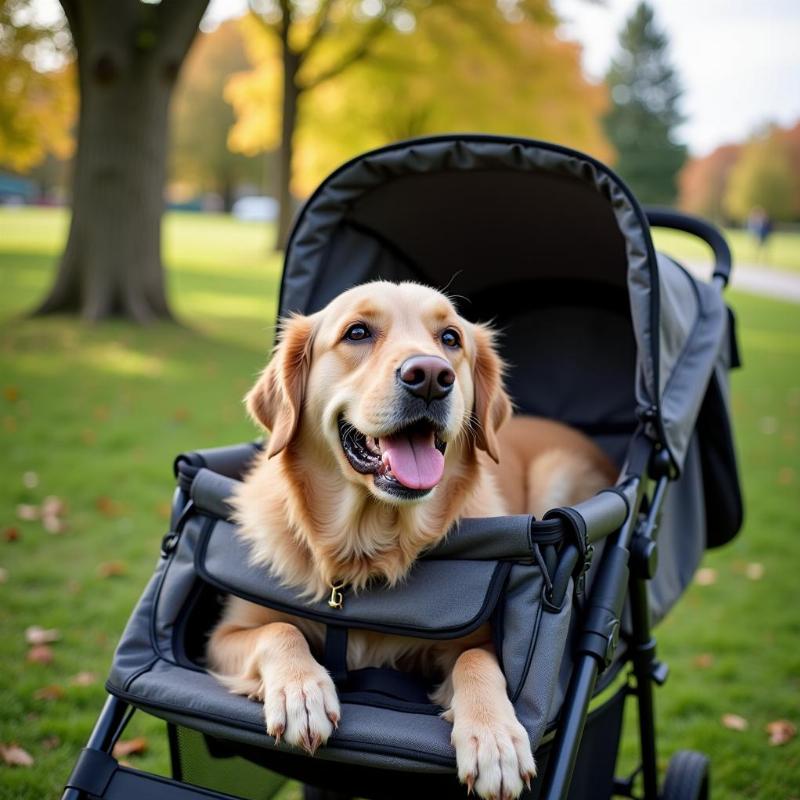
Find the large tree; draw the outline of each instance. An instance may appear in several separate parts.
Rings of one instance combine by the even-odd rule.
[[[72,217],[68,241],[54,285],[37,313],[76,312],[90,321],[120,315],[143,323],[171,316],[166,297],[160,245],[160,225],[163,208],[163,189],[166,169],[168,112],[172,92],[182,63],[195,36],[208,0],[149,0],[60,0],[70,28],[77,56],[80,109],[72,194]]]
[[[612,62],[606,80],[611,92],[612,107],[605,120],[606,131],[619,156],[615,167],[642,201],[652,203],[669,204],[674,202],[676,194],[676,177],[686,158],[686,147],[676,140],[675,128],[683,121],[678,105],[682,92],[679,79],[669,60],[667,35],[656,24],[652,7],[646,2],[640,2],[626,23],[619,37],[619,52]]]
[[[598,120],[606,106],[606,89],[587,83],[581,72],[579,47],[556,37],[557,20],[547,0],[524,0],[515,3],[486,0],[410,0],[372,3],[335,0],[314,4],[285,1],[243,21],[254,70],[232,78],[226,94],[234,105],[238,119],[231,136],[231,146],[249,153],[280,147],[279,196],[282,208],[279,244],[285,240],[292,214],[292,190],[305,195],[330,169],[357,152],[400,138],[450,130],[480,130],[555,138],[591,150],[601,158],[611,154]]]

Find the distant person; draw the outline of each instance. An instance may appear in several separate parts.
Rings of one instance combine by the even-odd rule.
[[[764,208],[756,207],[752,209],[747,221],[747,228],[755,240],[756,244],[756,257],[758,261],[762,261],[767,243],[773,228],[772,221]]]

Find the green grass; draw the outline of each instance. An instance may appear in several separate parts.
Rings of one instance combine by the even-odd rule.
[[[150,574],[166,524],[173,456],[183,449],[238,442],[253,436],[239,399],[262,364],[270,342],[278,282],[278,261],[266,256],[269,238],[261,226],[240,224],[223,217],[171,215],[166,220],[165,245],[173,303],[185,327],[161,325],[144,330],[120,323],[89,327],[68,318],[26,319],[20,315],[45,292],[66,228],[66,216],[57,210],[0,213],[0,565],[8,572],[0,591],[0,742],[17,742],[37,759],[33,769],[0,767],[0,798],[56,797],[103,703],[102,683],[123,624]],[[718,577],[712,586],[693,586],[659,630],[659,653],[673,668],[668,686],[657,694],[661,762],[678,748],[707,750],[713,760],[715,798],[787,798],[797,794],[800,783],[800,737],[782,747],[769,747],[763,726],[782,717],[800,726],[800,627],[796,571],[800,561],[800,457],[800,317],[797,306],[733,294],[746,368],[733,375],[734,404],[748,511],[746,530],[733,544],[705,558]],[[17,520],[15,506],[39,501],[54,494],[67,502],[69,530],[60,535],[47,534],[39,523]],[[61,636],[50,665],[27,663],[24,630],[31,625],[59,628]],[[151,742],[148,754],[130,759],[144,769],[168,770],[162,723],[136,715],[137,730]],[[745,732],[728,731],[719,721],[725,713],[739,714],[750,722]],[[72,686],[69,678],[82,671],[96,672],[99,681],[90,686]],[[125,574],[102,578],[99,564],[121,561]],[[54,700],[35,699],[37,689],[59,685],[64,696]],[[748,563],[763,564],[763,579],[755,581],[745,576]],[[630,762],[635,739],[631,725],[625,739],[625,759]],[[23,474],[35,471],[39,486],[26,489]],[[697,667],[697,655],[712,654],[711,666]],[[19,531],[17,541],[5,541],[8,527]]]
[[[772,235],[763,251],[759,252],[753,238],[747,231],[739,229],[726,229],[725,235],[731,248],[734,260],[734,270],[736,263],[800,273],[800,233],[779,231]],[[711,263],[711,254],[709,248],[700,240],[679,232],[658,229],[654,231],[654,238],[658,249],[678,259],[699,263]]]

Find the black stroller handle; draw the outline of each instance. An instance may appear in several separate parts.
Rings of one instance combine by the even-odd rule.
[[[713,278],[718,279],[723,288],[728,284],[732,267],[732,256],[730,248],[726,240],[717,228],[709,223],[699,218],[678,212],[670,208],[658,207],[645,207],[646,216],[651,227],[659,227],[682,231],[702,239],[712,250],[714,257],[714,267]]]

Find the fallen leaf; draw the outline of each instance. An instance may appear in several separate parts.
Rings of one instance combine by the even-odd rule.
[[[3,530],[3,538],[8,542],[13,542],[19,540],[20,536],[19,528],[14,527],[8,527]]]
[[[125,563],[120,561],[110,561],[98,564],[97,571],[98,576],[102,578],[110,578],[125,575],[127,571],[127,567]]]
[[[184,407],[180,407],[174,410],[173,416],[173,420],[180,423],[184,422],[188,420],[190,416],[188,409]]]
[[[61,741],[59,737],[55,735],[50,735],[41,740],[41,747],[46,751],[50,751],[55,749],[61,745]]]
[[[40,688],[34,692],[34,699],[39,700],[52,701],[61,699],[64,697],[65,693],[62,687],[58,685],[51,685]]]
[[[695,583],[701,586],[708,586],[714,584],[717,579],[717,569],[706,567],[698,570],[695,576]]]
[[[119,516],[122,511],[122,506],[117,502],[106,496],[101,496],[95,499],[95,508],[104,516],[111,518]]]
[[[34,764],[34,760],[30,754],[20,747],[14,744],[0,744],[0,757],[6,765],[13,766],[29,767]]]
[[[755,581],[760,580],[764,574],[764,568],[763,564],[757,562],[753,562],[748,564],[745,570],[745,574],[748,579]]]
[[[777,432],[778,428],[778,422],[777,418],[770,416],[759,419],[759,428],[761,432],[767,435],[771,435]]]
[[[58,629],[45,629],[39,626],[30,626],[25,631],[25,638],[27,643],[31,645],[39,645],[50,644],[59,640],[60,636]]]
[[[59,497],[51,495],[46,497],[43,502],[41,508],[41,512],[43,516],[63,516],[67,511],[66,503]]]
[[[780,746],[787,743],[796,736],[797,732],[796,726],[788,720],[776,720],[769,723],[764,727],[769,736],[769,744],[772,746]]]
[[[707,669],[714,665],[714,656],[710,653],[700,653],[693,660],[694,666],[699,669]]]
[[[3,584],[7,582],[8,576],[8,572],[5,568],[1,567],[0,568],[0,584]]]
[[[740,731],[738,732],[744,731],[748,728],[749,724],[747,720],[739,715],[729,713],[723,715],[721,719],[722,724],[727,728],[731,730]]]
[[[141,754],[147,751],[149,745],[148,741],[145,737],[141,736],[128,740],[120,740],[113,747],[113,755],[116,759],[124,756]]]
[[[158,517],[165,520],[169,520],[171,515],[171,504],[168,502],[162,502],[157,505],[155,510]]]
[[[48,664],[52,662],[54,657],[52,648],[45,644],[32,646],[27,655],[27,660],[33,663]]]
[[[44,529],[49,533],[55,535],[65,532],[68,528],[67,522],[56,516],[48,516],[43,517],[42,521]]]
[[[37,520],[40,515],[40,510],[37,506],[29,504],[18,504],[16,510],[17,516],[20,520],[29,521]]]
[[[29,489],[35,489],[39,484],[39,479],[38,474],[34,471],[27,471],[23,473],[22,480],[24,486]]]
[[[100,421],[104,421],[109,418],[110,412],[108,406],[101,405],[93,408],[93,416],[96,420]]]
[[[89,429],[85,429],[81,431],[80,436],[82,443],[88,446],[93,446],[96,442],[96,434],[93,430]]]
[[[94,672],[82,671],[71,677],[69,680],[70,685],[75,686],[90,686],[97,682],[97,676]]]
[[[8,385],[3,388],[3,396],[7,401],[12,403],[16,402],[19,398],[20,394],[19,390],[16,386]]]
[[[3,426],[6,432],[10,433],[14,433],[17,429],[17,425],[16,418],[12,416],[6,416],[3,420]]]

